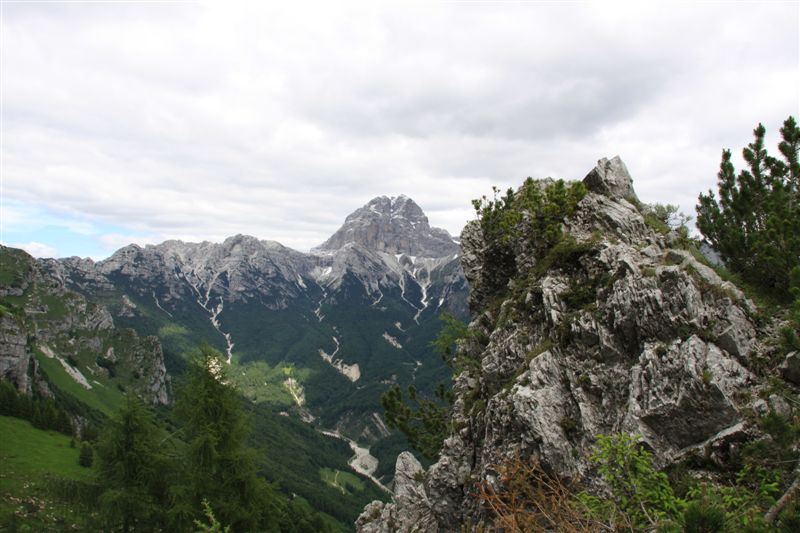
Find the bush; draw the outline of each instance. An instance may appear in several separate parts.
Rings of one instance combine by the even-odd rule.
[[[713,505],[701,501],[697,501],[689,504],[683,513],[684,533],[724,533],[726,530],[726,520],[725,511]]]
[[[516,533],[555,531],[566,533],[586,533],[606,530],[603,524],[591,517],[573,497],[572,487],[556,477],[548,474],[536,460],[523,460],[517,456],[493,467],[497,473],[496,482],[485,481],[478,485],[478,498],[492,522],[492,531],[504,531]]]
[[[578,204],[587,192],[582,182],[566,183],[562,180],[547,182],[538,182],[528,177],[518,191],[509,188],[503,197],[498,196],[500,190],[493,186],[494,198],[490,200],[485,196],[472,202],[480,223],[485,243],[484,254],[484,264],[491,265],[491,275],[485,282],[490,292],[496,292],[505,288],[509,280],[516,275],[514,240],[519,234],[530,235],[530,244],[533,248],[535,255],[540,259],[563,238],[561,226],[564,220],[573,214]]]
[[[581,492],[579,498],[599,521],[616,526],[620,525],[636,530],[652,529],[662,521],[674,518],[679,514],[683,502],[674,495],[666,474],[656,471],[653,467],[651,454],[639,445],[635,436],[620,434],[618,435],[598,435],[595,450],[591,458],[602,478],[610,488],[612,495],[611,499],[601,499]]]

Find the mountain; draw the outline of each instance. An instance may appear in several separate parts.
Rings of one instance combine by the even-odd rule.
[[[718,275],[680,234],[649,223],[646,210],[638,201],[625,165],[618,158],[601,160],[583,181],[586,195],[543,233],[535,202],[549,184],[529,182],[516,193],[533,207],[521,209],[509,232],[492,225],[496,212],[487,211],[481,220],[468,223],[462,234],[463,267],[471,288],[470,303],[474,318],[456,356],[467,363],[455,378],[453,411],[438,461],[425,470],[409,453],[397,459],[393,503],[371,503],[358,520],[357,529],[363,533],[398,531],[474,531],[495,526],[505,501],[521,514],[531,509],[503,497],[555,494],[536,486],[516,486],[500,472],[513,472],[514,457],[539,465],[551,488],[557,479],[577,481],[604,501],[613,501],[596,463],[590,461],[598,434],[636,434],[639,447],[651,453],[656,467],[672,469],[686,485],[700,479],[735,484],[741,465],[753,460],[763,474],[789,487],[796,454],[781,456],[778,428],[794,421],[796,388],[779,378],[780,344],[776,339],[781,320],[771,320],[741,290]],[[497,495],[494,508],[475,493]],[[783,472],[774,457],[791,457]],[[553,230],[560,228],[564,238],[552,241]]]
[[[400,441],[384,426],[379,398],[390,384],[415,385],[423,394],[430,393],[439,382],[449,382],[450,372],[430,345],[440,329],[439,313],[446,312],[466,319],[467,284],[460,266],[460,245],[444,230],[431,227],[421,208],[410,197],[377,197],[347,217],[341,229],[310,253],[297,252],[278,243],[243,235],[232,236],[221,243],[168,241],[157,245],[124,247],[102,262],[74,258],[40,261],[43,269],[65,286],[105,305],[118,325],[160,338],[170,373],[181,373],[184,354],[205,340],[228,356],[239,387],[253,402],[264,403],[314,423],[320,429],[331,430],[388,454],[377,474],[391,476],[393,454]]]
[[[351,243],[358,244],[372,250],[394,254],[406,254],[410,256],[433,257],[444,257],[460,253],[460,247],[447,231],[437,228],[431,228],[427,218],[421,208],[412,200],[404,195],[397,197],[389,197],[383,196],[375,198],[346,218],[344,225],[316,250],[322,251],[329,250],[338,250]]]
[[[131,329],[115,327],[113,318],[104,307],[67,288],[60,279],[53,277],[24,251],[0,246],[0,377],[14,385],[20,393],[62,399],[75,398],[82,406],[71,411],[78,423],[112,413],[123,402],[123,393],[131,391],[149,404],[165,405],[170,402],[170,379],[166,371],[161,346],[155,337],[141,336]]]

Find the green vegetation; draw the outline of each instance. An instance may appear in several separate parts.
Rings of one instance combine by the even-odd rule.
[[[43,397],[35,392],[30,396],[19,393],[11,383],[4,381],[0,381],[0,415],[11,416],[27,420],[35,427],[39,429],[51,429],[67,435],[72,435],[73,427],[68,415],[53,399]]]
[[[381,396],[381,402],[384,409],[384,417],[388,427],[402,431],[410,445],[427,459],[436,459],[449,429],[450,408],[454,399],[454,394],[448,385],[440,382],[432,400],[420,396],[415,386],[409,385],[407,389],[408,403],[404,400],[402,391],[398,385],[394,385]],[[469,330],[465,324],[449,314],[444,313],[439,316],[444,324],[437,337],[431,344],[447,364],[458,373],[468,367],[474,367],[476,362],[465,357],[462,351],[458,349],[458,344],[468,336]]]
[[[78,513],[53,494],[52,485],[56,478],[80,481],[88,479],[92,474],[91,470],[78,466],[79,450],[73,445],[70,437],[53,431],[47,431],[35,428],[27,421],[7,416],[0,416],[0,481],[0,525],[16,524],[20,531],[40,531],[58,529],[74,522]]]
[[[87,380],[91,379],[90,384],[92,388],[88,389],[76,381],[65,369],[62,363],[55,357],[48,357],[37,349],[35,356],[49,383],[63,394],[68,395],[92,409],[107,415],[111,414],[124,404],[124,397],[120,389],[114,385],[108,386],[92,378],[91,374],[85,376]]]
[[[158,328],[158,335],[160,338],[172,336],[185,336],[189,334],[189,330],[186,328],[177,324],[172,323],[168,323]]]
[[[613,497],[609,499],[596,497],[583,493],[578,496],[580,500],[600,522],[612,524],[629,525],[632,530],[638,531],[652,528],[665,519],[676,517],[683,504],[676,498],[670,485],[666,474],[654,470],[650,453],[640,447],[635,436],[620,434],[608,436],[598,434],[596,448],[591,460],[596,466],[600,475],[610,489]]]
[[[402,392],[399,386],[395,385],[391,388],[380,398],[385,411],[385,418],[387,426],[392,429],[398,429],[406,436],[410,445],[428,459],[435,459],[438,455],[444,440],[449,432],[450,426],[450,405],[453,400],[453,392],[441,384],[436,394],[436,400],[425,399],[419,396],[415,387],[410,384],[407,389],[408,404],[404,401]]]
[[[335,470],[328,468],[322,468],[320,471],[320,478],[326,483],[338,489],[344,494],[363,492],[365,487],[364,482],[354,474],[340,470]]]
[[[202,523],[200,520],[193,520],[198,533],[230,533],[230,526],[223,527],[216,518],[210,505],[205,498],[202,502],[203,510],[205,517],[209,524]]]
[[[743,156],[749,168],[736,174],[732,163],[730,150],[723,151],[718,178],[719,201],[713,191],[699,197],[697,225],[703,235],[722,257],[729,269],[740,274],[747,280],[783,299],[789,295],[790,273],[800,262],[800,163],[797,158],[800,148],[800,129],[791,115],[780,130],[782,138],[778,148],[784,160],[770,156],[764,146],[765,128],[760,123],[754,131],[755,140],[743,150]]]
[[[571,215],[587,191],[582,182],[573,182],[567,185],[563,180],[548,182],[537,182],[529,177],[517,192],[507,189],[505,196],[499,197],[497,188],[493,188],[494,197],[490,200],[485,196],[472,202],[480,223],[486,245],[484,252],[484,264],[492,266],[491,276],[486,281],[490,292],[502,291],[516,274],[515,251],[512,246],[513,238],[519,233],[530,236],[529,243],[533,248],[537,258],[541,258],[563,239],[561,225],[565,218]]]
[[[249,424],[241,408],[240,400],[235,390],[227,384],[227,366],[218,352],[204,344],[192,358],[174,411],[182,425],[182,436],[186,443],[179,467],[179,483],[172,483],[171,490],[175,503],[169,513],[171,522],[180,530],[187,529],[194,519],[202,513],[202,502],[206,498],[220,520],[236,531],[273,530],[277,525],[273,488],[257,476],[254,452],[245,445],[250,429]]]
[[[291,417],[282,416],[269,405],[245,403],[254,427],[248,443],[258,451],[257,460],[259,469],[266,478],[277,482],[277,488],[284,494],[294,494],[306,502],[315,510],[329,515],[349,528],[366,504],[374,500],[386,500],[387,496],[372,483],[364,481],[364,491],[353,490],[346,496],[338,489],[324,483],[320,477],[320,469],[351,471],[347,462],[353,454],[348,444],[343,440],[321,434],[308,424]],[[393,473],[395,454],[387,464]]]
[[[114,528],[119,527],[125,532],[135,529],[153,528],[165,522],[165,510],[162,504],[168,497],[166,474],[169,470],[169,465],[159,445],[160,437],[158,430],[151,416],[137,398],[129,396],[126,404],[107,424],[97,445],[98,464],[97,489],[99,496],[98,502],[105,526]]]
[[[81,446],[79,457],[78,461],[79,465],[85,468],[89,468],[93,465],[94,459],[94,453],[92,445],[88,442],[84,442]]]
[[[25,276],[31,270],[31,260],[30,256],[21,250],[10,248],[3,246],[0,250],[0,286],[10,287],[20,285]]]
[[[655,469],[650,455],[635,435],[597,435],[597,443],[591,459],[601,477],[610,489],[610,494],[599,497],[578,490],[579,484],[569,484],[545,472],[535,460],[526,461],[517,456],[493,467],[502,481],[500,488],[488,483],[479,484],[478,496],[495,526],[514,532],[541,531],[568,531],[574,533],[606,531],[655,532],[661,533],[716,532],[784,533],[795,532],[800,520],[800,510],[796,504],[787,505],[774,521],[767,517],[780,493],[780,484],[774,475],[763,469],[746,466],[728,483],[712,483],[704,479],[683,479],[680,483],[689,485],[680,497],[666,474]]]
[[[264,361],[255,361],[233,366],[229,374],[233,384],[245,398],[257,403],[267,403],[271,405],[288,407],[294,404],[294,400],[284,385],[284,381],[289,377],[293,377],[301,383],[307,379],[310,373],[309,369],[297,369],[290,365],[280,365],[272,367]]]

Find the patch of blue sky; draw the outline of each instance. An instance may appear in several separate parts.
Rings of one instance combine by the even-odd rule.
[[[2,203],[2,214],[0,222],[0,240],[4,245],[24,249],[33,255],[40,257],[67,257],[72,256],[87,257],[97,260],[104,259],[120,247],[133,242],[142,242],[142,237],[134,234],[129,229],[89,218],[76,214],[61,212],[6,197]]]

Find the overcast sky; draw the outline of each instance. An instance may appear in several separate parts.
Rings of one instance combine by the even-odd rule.
[[[517,186],[527,176],[581,179],[601,157],[622,156],[643,202],[677,203],[691,215],[699,192],[714,188],[722,147],[739,153],[759,121],[768,129],[769,147],[775,152],[778,127],[788,115],[798,116],[800,86],[798,2],[496,2],[402,3],[276,2],[265,5],[224,2],[88,2],[2,3],[2,242],[42,256],[89,256],[99,260],[127,243],[156,243],[170,238],[219,241],[240,232],[305,250],[326,240],[351,212],[375,196],[408,194],[424,209],[432,224],[456,234],[473,215],[469,200],[489,192],[492,185]]]

